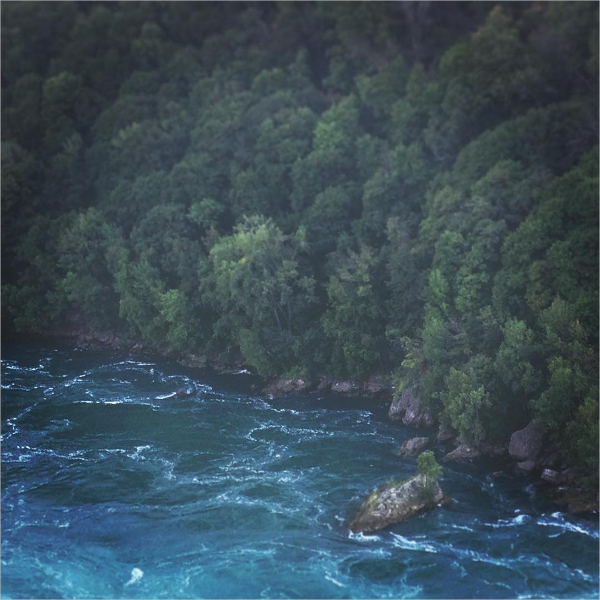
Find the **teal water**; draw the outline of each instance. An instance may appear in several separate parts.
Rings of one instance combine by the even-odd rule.
[[[412,475],[415,459],[395,457],[393,450],[416,433],[386,419],[387,406],[364,399],[320,398],[310,394],[268,402],[252,389],[258,381],[247,375],[220,376],[170,363],[107,353],[13,344],[2,347],[2,598],[588,598],[598,597],[598,523],[571,517],[546,504],[533,483],[513,476],[488,477],[492,464],[444,464],[443,488],[454,501],[446,507],[372,535],[352,535],[346,527],[353,511],[370,490],[390,478]],[[189,399],[156,399],[192,383],[199,392]]]

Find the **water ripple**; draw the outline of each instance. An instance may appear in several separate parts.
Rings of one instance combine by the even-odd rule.
[[[506,477],[490,483],[483,468],[476,465],[444,465],[443,487],[455,501],[447,507],[373,534],[353,534],[346,528],[353,511],[369,491],[391,477],[403,478],[414,472],[416,461],[397,457],[391,452],[414,433],[385,418],[385,408],[333,399],[326,402],[311,396],[268,401],[253,394],[246,377],[207,375],[158,360],[95,353],[45,350],[34,346],[14,346],[2,360],[2,597],[165,597],[255,597],[403,598],[422,597],[598,597],[598,525],[550,510],[532,487]],[[196,395],[183,399],[170,397],[181,386],[195,387]]]

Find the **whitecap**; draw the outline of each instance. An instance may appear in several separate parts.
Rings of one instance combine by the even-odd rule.
[[[513,527],[525,524],[531,520],[530,516],[526,514],[520,514],[510,519],[499,519],[497,523],[484,523],[485,526],[495,528],[500,528]]]
[[[349,531],[348,535],[349,539],[351,539],[363,542],[372,542],[381,540],[380,536],[376,535],[367,535],[360,532],[356,533]]]
[[[590,582],[597,582],[597,578],[595,578],[592,576],[584,572],[580,569],[575,569],[575,572],[579,574],[585,581]]]
[[[345,587],[345,585],[340,582],[328,573],[326,573],[324,577],[325,577],[325,579],[331,582],[339,587]]]
[[[392,543],[397,547],[404,549],[427,552],[432,553],[437,553],[438,551],[435,547],[427,543],[409,539],[399,534],[391,533],[390,534],[393,538]]]
[[[599,539],[599,533],[596,531],[591,531],[577,524],[561,519],[555,522],[540,517],[537,522],[538,525],[543,526],[557,527],[563,530],[561,533],[569,532],[578,533],[589,536],[593,539]],[[561,515],[561,513],[554,513],[550,516],[557,518],[555,515]]]
[[[472,528],[467,526],[452,524],[451,523],[451,527],[455,529],[463,530],[465,531],[472,532],[476,531]]]
[[[132,569],[131,574],[131,578],[126,582],[125,586],[131,585],[135,583],[141,579],[145,573],[140,569],[136,567]]]
[[[112,367],[113,366],[127,365],[142,366],[151,366],[151,367],[155,366],[155,363],[148,363],[139,361],[131,360],[125,360],[119,362],[113,363]]]
[[[146,458],[141,455],[144,450],[146,450],[151,449],[152,445],[143,445],[139,446],[135,446],[135,452],[126,455],[130,458],[144,460]]]
[[[45,365],[41,364],[36,367],[29,367],[19,366],[16,361],[12,364],[7,364],[3,365],[6,369],[11,370],[18,371],[31,372],[35,372],[39,371],[44,368]]]

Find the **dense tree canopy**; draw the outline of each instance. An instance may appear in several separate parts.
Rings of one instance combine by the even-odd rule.
[[[375,373],[393,376],[399,389],[415,385],[421,399],[471,442],[501,437],[533,418],[544,419],[568,456],[597,469],[598,411],[598,7],[596,2],[508,3],[355,2],[351,3],[13,2],[2,4],[2,305],[4,333],[46,333],[74,326],[116,331],[170,352],[206,354],[221,361],[241,359],[265,376],[300,373],[309,378],[326,373],[360,378]]]

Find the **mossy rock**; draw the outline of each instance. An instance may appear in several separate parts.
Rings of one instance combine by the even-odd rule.
[[[371,532],[379,530],[441,505],[448,501],[438,482],[428,481],[422,476],[418,475],[407,480],[401,481],[392,480],[370,493],[359,509],[356,515],[350,524],[350,530],[354,532]]]

